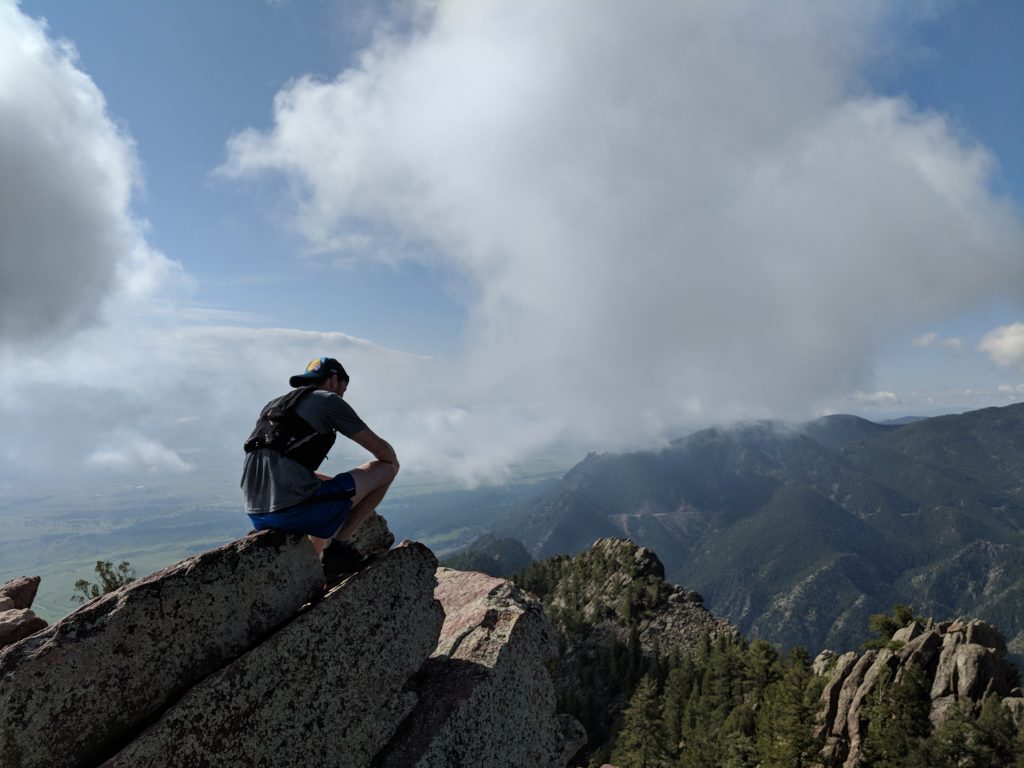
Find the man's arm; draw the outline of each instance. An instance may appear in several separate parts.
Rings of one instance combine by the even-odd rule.
[[[389,443],[378,436],[371,429],[366,428],[350,436],[349,438],[368,451],[378,460],[387,463],[394,464],[397,471],[399,464],[397,456],[393,448]]]

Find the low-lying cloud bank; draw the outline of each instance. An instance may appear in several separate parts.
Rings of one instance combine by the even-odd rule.
[[[288,376],[301,371],[305,362],[327,351],[344,359],[353,372],[353,399],[365,406],[368,418],[387,409],[414,407],[401,390],[429,360],[383,348],[341,333],[199,325],[142,324],[129,331],[117,324],[97,326],[68,339],[50,341],[48,358],[57,365],[13,365],[0,371],[0,412],[4,417],[6,433],[17,438],[0,446],[0,458],[9,472],[13,468],[55,474],[54,483],[73,482],[95,472],[125,472],[154,482],[204,466],[221,466],[233,462],[241,467],[241,446],[263,404],[286,389]]]

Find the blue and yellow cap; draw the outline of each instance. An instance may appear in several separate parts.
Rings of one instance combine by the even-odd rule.
[[[310,361],[303,373],[290,377],[289,384],[293,387],[299,387],[320,384],[332,375],[336,374],[345,381],[349,381],[349,376],[340,362],[333,358],[325,357],[319,357]]]

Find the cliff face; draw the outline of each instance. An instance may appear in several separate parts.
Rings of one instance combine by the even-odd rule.
[[[554,632],[539,603],[505,580],[473,572],[464,572],[441,568],[437,573],[438,586],[434,594],[445,607],[445,618],[437,646],[413,683],[418,699],[417,709],[374,763],[381,766],[420,766],[438,768],[461,764],[461,755],[501,755],[501,762],[493,757],[488,765],[564,765],[568,758],[561,722],[552,728],[551,718],[555,710],[555,694],[546,666],[555,656],[557,649]],[[516,727],[511,727],[515,713]]]
[[[977,705],[991,694],[997,695],[1019,724],[1024,710],[1017,670],[1006,660],[1007,649],[1004,640],[995,628],[979,620],[932,623],[914,622],[895,633],[888,647],[859,655],[852,652],[840,655],[825,650],[814,661],[814,671],[828,679],[822,694],[819,731],[825,738],[824,756],[827,765],[854,768],[860,764],[866,706],[879,686],[898,682],[912,670],[920,673],[931,699],[930,720],[935,727],[945,721],[954,705],[962,701]]]
[[[472,766],[564,765],[580,736],[573,723],[556,716],[552,683],[545,666],[554,651],[553,632],[538,604],[508,582],[478,574],[436,570],[436,559],[424,545],[406,542],[388,551],[392,538],[382,520],[374,520],[360,538],[359,547],[378,556],[324,596],[322,569],[305,538],[264,531],[182,562],[93,601],[58,622],[0,651],[0,766],[193,766],[197,765]]]

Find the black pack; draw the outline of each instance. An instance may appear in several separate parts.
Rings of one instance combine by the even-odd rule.
[[[295,412],[296,405],[317,387],[304,387],[292,391],[271,401],[263,408],[256,426],[244,444],[246,454],[265,448],[278,451],[313,471],[317,469],[326,457],[336,438],[335,432],[319,433]]]

